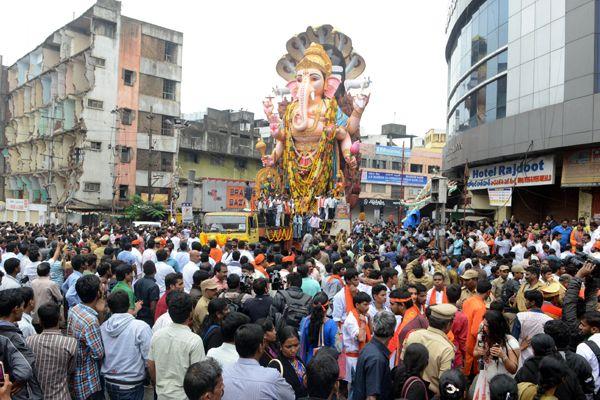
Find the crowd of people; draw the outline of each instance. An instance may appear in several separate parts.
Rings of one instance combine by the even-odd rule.
[[[598,300],[600,269],[600,229],[595,221],[556,221],[550,216],[541,224],[525,224],[512,220],[496,224],[438,226],[425,219],[418,227],[405,229],[391,222],[373,224],[358,221],[351,231],[332,238],[323,236],[318,224],[302,234],[295,246],[230,240],[221,248],[214,240],[203,246],[194,227],[172,225],[139,227],[60,225],[33,226],[8,223],[0,224],[0,356],[5,375],[0,384],[0,399],[145,399],[153,391],[156,399],[280,399],[411,399],[479,399],[506,400],[595,399],[600,397],[600,315]]]

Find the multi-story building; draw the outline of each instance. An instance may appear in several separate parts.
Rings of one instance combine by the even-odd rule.
[[[448,64],[447,143],[444,153],[444,174],[466,185],[471,194],[464,199],[471,209],[502,220],[512,215],[523,221],[539,221],[551,213],[555,219],[600,216],[600,68],[598,60],[600,45],[600,2],[592,0],[453,0],[450,5],[447,29],[448,36],[445,55]]]
[[[187,194],[189,179],[192,176],[195,182],[193,201],[193,208],[198,211],[208,209],[202,203],[202,199],[207,197],[203,187],[203,182],[207,180],[254,181],[257,173],[262,167],[260,155],[255,148],[256,143],[261,136],[260,132],[269,124],[264,120],[255,120],[253,112],[243,111],[219,110],[208,108],[205,113],[194,113],[201,119],[194,121],[188,121],[188,126],[181,130],[180,136],[178,162],[180,195],[178,203],[187,201]]]
[[[32,51],[17,60],[8,70],[8,108],[10,117],[5,132],[7,150],[6,197],[27,200],[28,204],[47,204],[54,215],[78,221],[83,213],[94,211],[107,211],[122,206],[131,195],[152,193],[155,200],[166,200],[175,182],[175,155],[177,151],[177,140],[174,119],[180,116],[181,57],[183,34],[120,15],[121,3],[113,0],[99,0],[80,16],[54,32]],[[35,223],[41,215],[29,217]]]
[[[401,211],[401,201],[412,200],[420,193],[430,177],[440,172],[442,159],[442,149],[445,143],[445,133],[434,129],[427,131],[423,138],[402,133],[403,141],[409,141],[403,146],[397,146],[387,134],[366,136],[361,139],[361,168],[362,172],[360,200],[359,207],[355,207],[353,213],[356,217],[360,212],[364,212],[367,219],[371,221],[387,218],[391,215],[397,221]]]
[[[0,147],[4,147],[4,132],[7,118],[8,118],[6,110],[7,103],[8,81],[8,71],[7,67],[3,65],[2,57],[0,54]],[[0,200],[5,200],[4,191],[4,166],[5,164],[4,157],[0,157]]]

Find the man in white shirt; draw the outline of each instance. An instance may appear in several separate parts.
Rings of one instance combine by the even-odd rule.
[[[313,232],[314,232],[320,229],[321,220],[316,213],[313,213],[313,215],[309,220],[309,226],[311,227],[312,231]]]
[[[4,265],[5,261],[11,258],[18,258],[17,254],[19,254],[18,251],[18,244],[15,242],[9,242],[6,247],[5,251],[2,255],[1,257],[0,270],[4,271]]]
[[[240,326],[251,322],[250,318],[246,315],[239,312],[230,312],[223,320],[221,324],[221,331],[223,340],[223,344],[220,347],[212,348],[207,352],[207,357],[212,357],[223,367],[233,364],[239,359],[239,355],[236,350],[234,339],[235,333]]]
[[[352,376],[356,367],[358,358],[358,354],[362,348],[369,340],[366,336],[366,327],[368,323],[368,312],[371,301],[371,297],[365,293],[359,292],[353,298],[356,311],[348,313],[342,328],[342,335],[344,350],[346,357],[346,375],[344,379],[350,384],[352,380]]]
[[[553,232],[552,239],[553,239],[550,245],[551,248],[555,249],[555,253],[556,255],[560,255],[561,253],[561,246],[560,244],[562,235],[560,233],[556,232],[554,234]]]
[[[131,252],[134,257],[135,257],[136,261],[135,263],[136,267],[137,275],[137,279],[141,279],[143,277],[142,260],[142,254],[141,252],[143,241],[139,239],[136,239],[132,241],[132,247]]]
[[[174,258],[178,265],[180,269],[181,270],[190,260],[190,255],[188,251],[188,247],[186,242],[182,242],[178,244],[178,247],[174,247],[173,253],[171,255],[172,258]],[[175,253],[176,252],[174,251],[178,249],[179,250]]]
[[[143,252],[142,257],[142,265],[147,261],[152,261],[155,263],[158,261],[155,249],[156,244],[153,240],[148,243],[149,247]]]
[[[189,254],[190,261],[183,266],[182,273],[184,285],[184,292],[189,293],[193,285],[193,276],[195,272],[199,270],[198,262],[200,261],[200,253],[196,250],[192,250]]]
[[[524,245],[526,241],[526,239],[525,238],[521,238],[517,244],[511,248],[511,250],[515,255],[515,260],[518,264],[524,260],[524,255],[525,251],[527,251],[526,247]]]
[[[6,260],[4,264],[5,274],[2,278],[0,287],[0,291],[10,289],[21,288],[21,283],[15,278],[20,271],[19,264],[20,266],[20,262],[17,257],[13,257]]]
[[[166,263],[168,256],[166,250],[162,249],[155,253],[158,261],[155,263],[156,269],[155,279],[160,291],[160,296],[162,297],[166,290],[165,283],[165,277],[170,273],[174,273],[175,271],[170,265]]]
[[[600,368],[598,360],[598,356],[600,356],[600,312],[594,310],[584,314],[579,325],[581,332],[585,335],[590,335],[587,341],[579,344],[576,349],[576,353],[584,357],[591,367],[592,369],[592,375],[595,381],[595,392],[597,393],[600,389]]]
[[[503,239],[499,237],[495,239],[495,244],[497,248],[497,251],[498,255],[503,256],[509,252],[511,248],[511,246],[510,233],[505,233],[505,235]]]

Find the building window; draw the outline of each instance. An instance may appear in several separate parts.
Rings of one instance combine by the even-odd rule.
[[[123,163],[127,163],[131,162],[131,148],[129,147],[122,146],[120,149],[120,162]]]
[[[174,100],[175,100],[176,92],[176,82],[171,80],[164,79],[163,88],[163,99]]]
[[[173,168],[173,153],[163,152],[161,152],[161,168],[160,170],[164,172],[172,172]]]
[[[132,123],[134,119],[134,114],[133,110],[127,109],[122,109],[121,114],[121,123],[124,125],[132,125]]]
[[[429,175],[430,174],[435,174],[439,173],[439,166],[429,165],[427,169]]]
[[[100,190],[100,183],[94,182],[85,182],[84,185],[84,191],[87,192],[99,192]]]
[[[395,170],[400,170],[402,169],[401,162],[398,162],[392,161],[392,169]]]
[[[386,185],[378,184],[371,184],[371,192],[374,193],[386,193]]]
[[[387,165],[386,161],[382,160],[372,160],[372,168],[379,169],[386,169]]]
[[[360,165],[362,167],[368,167],[368,160],[365,158],[361,158]]]
[[[115,38],[116,30],[116,24],[112,22],[99,19],[94,19],[93,24],[94,22],[94,32],[95,34],[112,38]]]
[[[125,85],[128,86],[133,86],[136,80],[136,75],[135,71],[124,69],[123,70],[123,80]]]
[[[92,56],[91,57],[91,61],[94,66],[101,67],[105,67],[105,62],[107,61],[103,58]]]
[[[128,196],[128,185],[119,185],[119,190],[118,194],[119,196],[119,200],[127,200]]]
[[[391,195],[392,199],[402,199],[403,197],[403,193],[404,189],[402,186],[398,186],[394,185],[391,188]]]
[[[168,42],[165,42],[165,50],[164,59],[166,62],[173,63],[177,63],[177,44],[170,42],[166,41]]]
[[[161,131],[162,135],[166,135],[171,136],[173,135],[173,118],[166,116],[162,115],[161,127]]]
[[[362,183],[361,182],[360,187],[361,192],[365,192],[367,191],[366,186],[367,186],[366,183]]]
[[[88,99],[87,102],[87,106],[90,108],[103,110],[103,101],[92,99]]]
[[[236,159],[236,160],[235,164],[236,168],[241,169],[246,169],[247,167],[247,160],[243,159]]]
[[[100,151],[101,149],[101,142],[93,141],[91,142],[90,143],[90,150],[95,151]]]
[[[410,164],[410,172],[415,173],[422,173],[423,171],[423,165],[421,164]]]
[[[210,161],[211,165],[219,166],[223,166],[224,164],[224,159],[221,157],[217,155],[211,155]]]

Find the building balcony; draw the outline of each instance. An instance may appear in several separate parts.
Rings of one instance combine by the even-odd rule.
[[[259,159],[260,155],[255,149],[257,138],[249,138],[237,137],[229,135],[209,134],[208,139],[204,136],[194,137],[181,135],[179,145],[180,149],[208,152],[212,153],[232,155],[247,158],[252,158]]]

